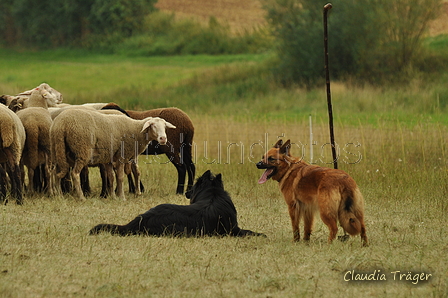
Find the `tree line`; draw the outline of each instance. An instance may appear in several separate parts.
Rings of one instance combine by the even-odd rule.
[[[322,9],[329,0],[262,0],[270,30],[269,36],[250,32],[236,38],[217,24],[213,17],[205,31],[189,23],[174,24],[175,19],[171,17],[161,17],[154,14],[156,0],[1,0],[0,5],[0,44],[4,46],[29,46],[41,48],[72,47],[94,49],[120,45],[119,51],[142,55],[215,54],[231,54],[244,52],[275,51],[276,57],[271,68],[278,81],[284,85],[298,84],[311,87],[323,79],[323,38]],[[332,0],[333,8],[329,14],[329,39],[330,71],[333,78],[343,80],[356,78],[357,81],[378,84],[391,81],[407,81],[417,73],[433,72],[445,67],[448,58],[427,51],[423,44],[425,33],[431,20],[438,16],[443,0]]]
[[[0,35],[3,45],[13,45],[47,47],[72,46],[87,46],[91,43],[114,37],[129,37],[141,30],[145,17],[155,9],[154,5],[157,0],[1,0],[0,5]]]

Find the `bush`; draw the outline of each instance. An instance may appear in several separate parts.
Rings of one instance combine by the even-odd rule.
[[[413,68],[425,53],[422,44],[422,38],[429,21],[435,17],[440,0],[333,0],[333,8],[329,14],[328,26],[329,34],[329,49],[330,71],[333,78],[338,79],[353,77],[360,81],[374,83],[382,83],[399,78],[403,81],[403,71]],[[304,0],[265,0],[268,21],[273,29],[273,34],[277,40],[277,51],[279,58],[279,63],[275,70],[278,78],[285,85],[297,83],[311,87],[324,78],[323,24],[322,19],[323,7],[328,1]]]

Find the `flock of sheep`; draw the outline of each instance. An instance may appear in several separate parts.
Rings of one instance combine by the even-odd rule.
[[[183,193],[186,175],[188,174],[188,191],[191,187],[194,179],[195,169],[191,156],[191,146],[193,142],[194,128],[190,118],[178,108],[167,108],[144,111],[125,111],[114,103],[92,103],[81,105],[71,105],[62,103],[62,94],[44,83],[33,89],[13,96],[3,94],[0,98],[0,202],[7,202],[7,189],[19,205],[23,203],[22,189],[29,193],[40,191],[56,195],[74,190],[79,200],[85,200],[85,195],[91,193],[88,181],[88,167],[99,166],[102,180],[101,196],[115,195],[124,200],[123,179],[127,175],[130,191],[139,194],[143,189],[137,163],[138,154],[166,154],[178,171],[177,193]],[[116,178],[116,188],[114,189],[114,178]],[[27,175],[25,180],[25,166]]]

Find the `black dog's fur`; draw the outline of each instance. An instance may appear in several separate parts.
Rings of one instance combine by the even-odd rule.
[[[215,177],[210,171],[206,171],[196,182],[193,187],[186,195],[190,200],[190,205],[183,205],[165,204],[159,205],[138,216],[126,225],[102,224],[96,226],[90,230],[90,234],[97,234],[103,231],[123,236],[130,235],[155,235],[159,236],[163,235],[180,236],[203,236],[226,235],[242,237],[243,236],[267,236],[248,230],[244,230],[238,227],[237,218],[237,211],[229,195],[224,189],[221,174],[219,174]]]

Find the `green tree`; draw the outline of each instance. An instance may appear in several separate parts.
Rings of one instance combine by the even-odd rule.
[[[154,10],[154,5],[158,0],[95,0],[92,6],[90,15],[89,16],[90,25],[93,31],[93,32],[103,34],[119,34],[125,36],[130,36],[137,31],[141,30],[145,16]]]

